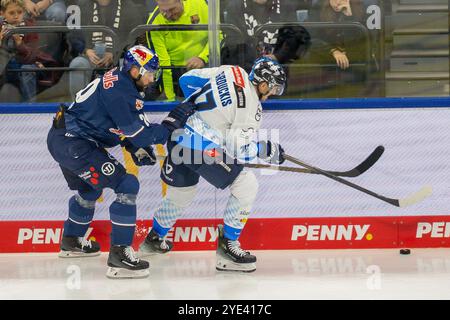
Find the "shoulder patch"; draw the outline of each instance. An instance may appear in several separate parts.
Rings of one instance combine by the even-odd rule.
[[[246,98],[244,93],[244,89],[240,86],[235,83],[233,83],[237,99],[237,108],[245,108],[246,106]]]
[[[241,71],[239,67],[233,66],[232,69],[234,77],[234,81],[236,85],[240,87],[245,88],[245,85],[244,78]]]

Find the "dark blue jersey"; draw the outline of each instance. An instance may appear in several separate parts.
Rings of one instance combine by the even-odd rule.
[[[70,134],[88,139],[96,142],[103,147],[112,147],[118,145],[121,141],[120,137],[128,138],[133,144],[139,147],[154,144],[165,143],[169,134],[167,129],[162,124],[150,124],[143,111],[143,102],[134,82],[128,73],[120,71],[115,67],[102,77],[94,80],[82,90],[78,92],[75,100],[68,109],[65,116],[66,131]]]

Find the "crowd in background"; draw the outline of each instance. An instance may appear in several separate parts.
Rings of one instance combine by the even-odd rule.
[[[208,24],[208,6],[206,0],[1,0],[0,61],[0,102],[68,101],[75,98],[77,92],[96,77],[112,67],[120,64],[122,55],[126,48],[138,42],[156,51],[160,59],[161,66],[164,70],[159,82],[147,90],[145,100],[174,100],[182,97],[177,80],[187,70],[209,66],[208,30],[189,31],[185,30],[172,31],[158,30],[159,26]],[[365,8],[375,0],[221,0],[220,5],[221,23],[235,25],[241,32],[225,28],[220,32],[221,63],[240,65],[248,71],[256,58],[262,55],[270,55],[288,68],[289,64],[303,59],[309,63],[322,63],[343,71],[365,58],[349,33],[334,28],[326,29],[303,28],[301,23],[316,22],[359,22],[365,25],[366,14]],[[65,26],[74,14],[79,14],[79,25],[98,27],[91,30],[75,29],[69,32],[21,32],[13,30],[18,27],[50,27]],[[130,32],[139,25],[148,25],[152,30],[130,37]],[[258,30],[259,26],[271,23],[276,27]]]

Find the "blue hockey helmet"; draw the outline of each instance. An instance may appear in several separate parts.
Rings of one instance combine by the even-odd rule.
[[[128,72],[132,67],[132,66],[136,66],[139,70],[140,77],[142,76],[147,72],[154,73],[154,78],[156,82],[161,74],[161,70],[159,67],[159,59],[157,55],[151,50],[141,45],[137,45],[130,48],[125,54],[123,64],[122,71]]]
[[[281,95],[283,94],[286,82],[286,75],[284,70],[282,66],[276,61],[268,57],[263,57],[256,60],[249,75],[249,79],[253,84],[257,85],[262,82],[267,82],[270,91],[275,95]]]

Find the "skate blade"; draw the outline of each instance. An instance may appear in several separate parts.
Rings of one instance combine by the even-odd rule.
[[[140,250],[137,253],[137,257],[140,258],[148,257],[158,255],[162,253],[152,251],[148,251]]]
[[[58,254],[59,257],[62,258],[76,258],[93,257],[98,256],[102,253],[100,251],[91,253],[78,252],[74,251],[65,251],[61,250]]]
[[[129,270],[124,268],[108,267],[108,269],[106,273],[106,276],[111,279],[123,279],[140,278],[144,278],[148,277],[150,273],[149,269],[135,270]]]
[[[142,246],[140,246],[138,251],[137,254],[138,257],[141,258],[152,256],[161,255],[163,255],[169,252],[169,251],[164,252],[158,251],[148,250]]]
[[[242,272],[251,273],[249,272],[254,272],[256,269],[256,263],[237,263],[227,260],[217,260],[216,265],[216,270],[221,271]]]

